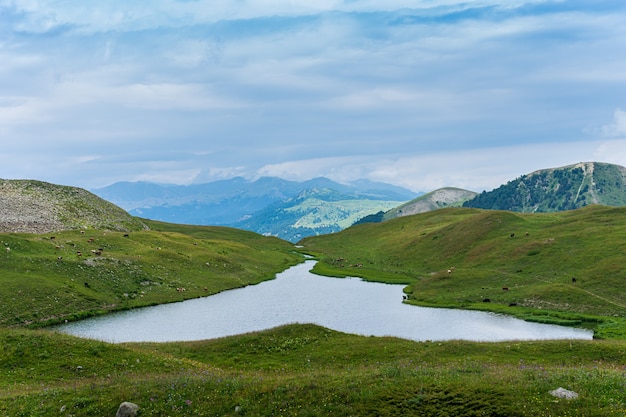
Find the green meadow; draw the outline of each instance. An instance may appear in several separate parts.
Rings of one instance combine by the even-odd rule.
[[[151,230],[126,233],[99,230],[67,231],[44,235],[6,234],[0,235],[0,250],[0,284],[4,290],[0,294],[0,325],[11,327],[20,326],[40,327],[45,325],[113,311],[177,301],[204,296],[273,278],[275,274],[301,261],[302,256],[296,253],[290,243],[277,239],[228,228],[173,225],[145,220]]]
[[[528,214],[470,209],[444,209],[420,215],[399,218],[383,223],[359,225],[337,234],[307,238],[302,243],[306,250],[320,259],[314,271],[331,276],[358,276],[368,280],[407,284],[406,292],[409,303],[426,306],[474,309],[503,313],[538,322],[589,326],[595,329],[597,338],[626,338],[623,319],[626,315],[626,209],[591,206],[579,210],[555,213]]]
[[[625,272],[626,209],[590,207],[574,211],[548,214],[523,214],[455,208],[353,227],[339,233],[304,239],[298,249],[286,241],[228,228],[185,226],[146,221],[151,230],[127,233],[96,230],[59,232],[53,235],[1,234],[0,272],[0,415],[15,416],[113,416],[122,400],[138,403],[141,416],[362,416],[622,416],[626,414]],[[311,325],[291,325],[256,333],[196,342],[110,344],[49,332],[46,325],[107,312],[197,297],[266,280],[303,259],[302,252],[316,256],[318,273],[406,284],[407,301],[412,304],[497,311],[529,320],[595,328],[596,340],[480,343],[459,341],[427,342],[350,335]],[[548,393],[561,386],[580,394],[575,400],[557,399]]]
[[[85,416],[113,416],[121,401],[132,401],[141,406],[140,416],[366,416],[623,416],[626,412],[624,366],[625,344],[617,341],[584,341],[484,343],[460,342],[414,342],[397,339],[353,336],[310,325],[293,325],[257,333],[206,341],[181,343],[112,345],[38,330],[0,330],[1,353],[0,414],[15,416],[62,415]],[[548,391],[564,386],[580,395],[576,400],[555,399]]]

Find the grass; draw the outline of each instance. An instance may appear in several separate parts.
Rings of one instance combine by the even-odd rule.
[[[270,279],[275,273],[303,260],[290,243],[234,229],[175,225],[145,221],[152,230],[124,233],[94,230],[47,235],[1,234],[0,242],[12,250],[0,256],[0,415],[15,416],[53,415],[76,416],[113,415],[122,400],[140,404],[142,416],[192,415],[301,416],[403,416],[622,416],[626,414],[626,334],[623,269],[626,210],[592,207],[572,212],[534,215],[464,209],[446,209],[378,224],[366,224],[334,234],[303,240],[301,251],[318,256],[317,272],[338,276],[359,276],[372,280],[406,284],[412,304],[487,310],[514,315],[534,321],[593,327],[601,340],[479,343],[459,341],[427,342],[350,335],[311,325],[292,325],[255,333],[198,342],[113,344],[81,339],[32,327],[120,309],[180,300]],[[580,394],[577,400],[558,400],[548,393],[560,386]]]
[[[262,332],[201,342],[111,345],[43,331],[0,330],[0,342],[13,348],[2,352],[0,370],[0,413],[10,415],[114,415],[117,405],[126,400],[140,404],[142,416],[186,415],[190,416],[237,415],[260,416],[347,415],[494,416],[621,416],[626,412],[623,358],[625,346],[619,341],[586,341],[479,343],[455,341],[441,343],[425,342],[419,343],[397,339],[354,336],[311,325],[290,325]],[[562,386],[580,394],[576,401],[553,398],[548,392]]]
[[[527,214],[469,209],[445,209],[425,214],[394,219],[384,223],[360,225],[333,235],[306,238],[301,243],[306,251],[321,259],[314,272],[336,276],[358,276],[371,280],[409,283],[407,290],[411,303],[422,305],[486,310],[514,315],[535,321],[576,324],[605,322],[613,324],[626,314],[626,273],[622,267],[626,258],[626,209],[595,206],[569,212],[542,214]],[[598,326],[597,337],[615,337],[615,333],[603,334],[603,326]]]
[[[0,285],[4,289],[0,294],[0,326],[31,326],[38,327],[66,320],[71,320],[110,311],[171,302],[212,294],[228,289],[240,287],[273,278],[275,274],[303,260],[290,243],[277,239],[228,228],[174,226],[163,223],[146,221],[152,230],[127,233],[96,230],[81,231],[68,231],[44,235],[22,234],[0,234],[0,243],[11,251],[0,248]]]

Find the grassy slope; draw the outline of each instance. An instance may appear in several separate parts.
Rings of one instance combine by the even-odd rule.
[[[460,342],[420,343],[396,339],[352,336],[309,325],[293,325],[259,333],[192,343],[111,345],[38,330],[0,328],[0,415],[113,415],[121,400],[139,403],[142,416],[185,415],[298,415],[553,416],[557,415],[622,416],[626,412],[623,361],[626,345],[618,340],[485,343]],[[564,298],[578,312],[580,299],[585,313],[599,315],[607,309],[620,315],[620,288],[624,210],[593,207],[576,212],[536,216],[463,209],[454,209],[394,220],[382,225],[363,225],[335,235],[304,241],[307,250],[320,254],[327,262],[319,264],[328,272],[410,283],[414,296],[430,290],[428,303],[467,307],[487,305],[474,300],[486,289],[495,291],[490,307],[514,310],[503,297],[520,294],[536,303],[558,301],[553,309],[564,309]],[[117,304],[116,308],[201,295],[208,284],[235,285],[248,273],[255,279],[298,260],[287,243],[235,230],[151,223],[152,231],[123,234],[98,232],[93,243],[104,247],[103,262],[75,258],[75,250],[90,251],[89,234],[59,233],[53,243],[46,235],[1,235],[0,239],[13,246],[10,254],[0,253],[0,282],[3,286],[1,305],[19,309],[19,320],[12,319],[3,309],[4,326]],[[561,386],[576,391],[582,396],[576,401],[556,400],[547,392]],[[63,251],[64,261],[57,266],[58,251]],[[185,293],[174,291],[181,284],[189,288]],[[604,302],[593,303],[599,291]],[[503,279],[511,290],[502,293]],[[613,291],[602,290],[609,281]],[[572,272],[579,280],[571,284]]]
[[[142,416],[188,415],[199,416],[228,415],[266,416],[361,415],[393,416],[408,415],[433,416],[621,416],[625,413],[623,367],[624,344],[615,341],[521,342],[485,344],[467,342],[419,343],[396,339],[353,336],[309,325],[293,325],[258,333],[207,341],[187,343],[111,345],[42,331],[0,330],[0,343],[10,348],[0,351],[0,415],[70,415],[77,416],[112,415],[121,401],[132,401],[140,405]],[[576,401],[556,400],[547,392],[564,386],[581,394]]]
[[[623,264],[626,254],[623,243],[626,239],[626,209],[592,206],[580,210],[547,214],[528,214],[470,209],[448,209],[394,220],[380,224],[366,224],[332,235],[308,238],[301,242],[306,251],[320,255],[322,261],[317,267],[317,272],[330,275],[363,277],[367,279],[410,284],[407,290],[413,303],[438,306],[469,308],[504,312],[541,321],[562,318],[581,321],[586,315],[623,318],[626,314],[626,284]],[[603,336],[611,336],[608,321]]]
[[[0,240],[10,251],[0,248],[0,314],[0,325],[7,326],[39,325],[119,309],[177,301],[188,298],[197,297],[270,279],[277,273],[301,260],[301,256],[294,253],[292,245],[279,239],[264,237],[248,232],[226,228],[183,226],[146,221],[152,230],[133,232],[126,237],[123,232],[99,231],[67,231],[43,235],[19,234],[1,234]],[[101,249],[101,256],[91,253]]]

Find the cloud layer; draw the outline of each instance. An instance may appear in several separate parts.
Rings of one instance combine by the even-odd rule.
[[[345,181],[363,177],[400,184],[421,192],[448,185],[480,190],[490,188],[531,170],[588,160],[602,160],[626,165],[623,144],[626,133],[626,55],[619,53],[626,37],[626,5],[621,1],[471,1],[282,1],[272,0],[224,1],[180,0],[94,2],[29,0],[0,0],[0,177],[38,179],[88,187],[102,186],[120,180],[149,180],[180,183],[203,182],[236,175],[275,175],[301,179],[322,175]]]

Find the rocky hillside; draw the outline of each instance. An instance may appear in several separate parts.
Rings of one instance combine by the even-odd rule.
[[[385,213],[383,219],[388,220],[393,218],[427,212],[446,207],[456,207],[461,206],[464,202],[477,196],[477,192],[451,187],[445,187],[423,195]]]
[[[522,176],[489,192],[483,192],[463,205],[467,207],[525,212],[552,212],[575,209],[592,204],[597,204],[609,206],[626,206],[626,168],[618,165],[594,162],[586,162],[563,167],[536,171],[530,174]]]
[[[63,230],[95,228],[99,229],[123,231],[138,230],[148,228],[143,223],[120,208],[83,189],[30,180],[0,180],[0,232],[44,233]]]
[[[380,211],[374,214],[368,215],[356,221],[354,224],[377,223],[389,220],[394,218],[423,213],[447,207],[458,207],[462,206],[464,202],[473,198],[479,194],[472,191],[451,187],[445,187],[420,196],[410,201],[385,211]]]

